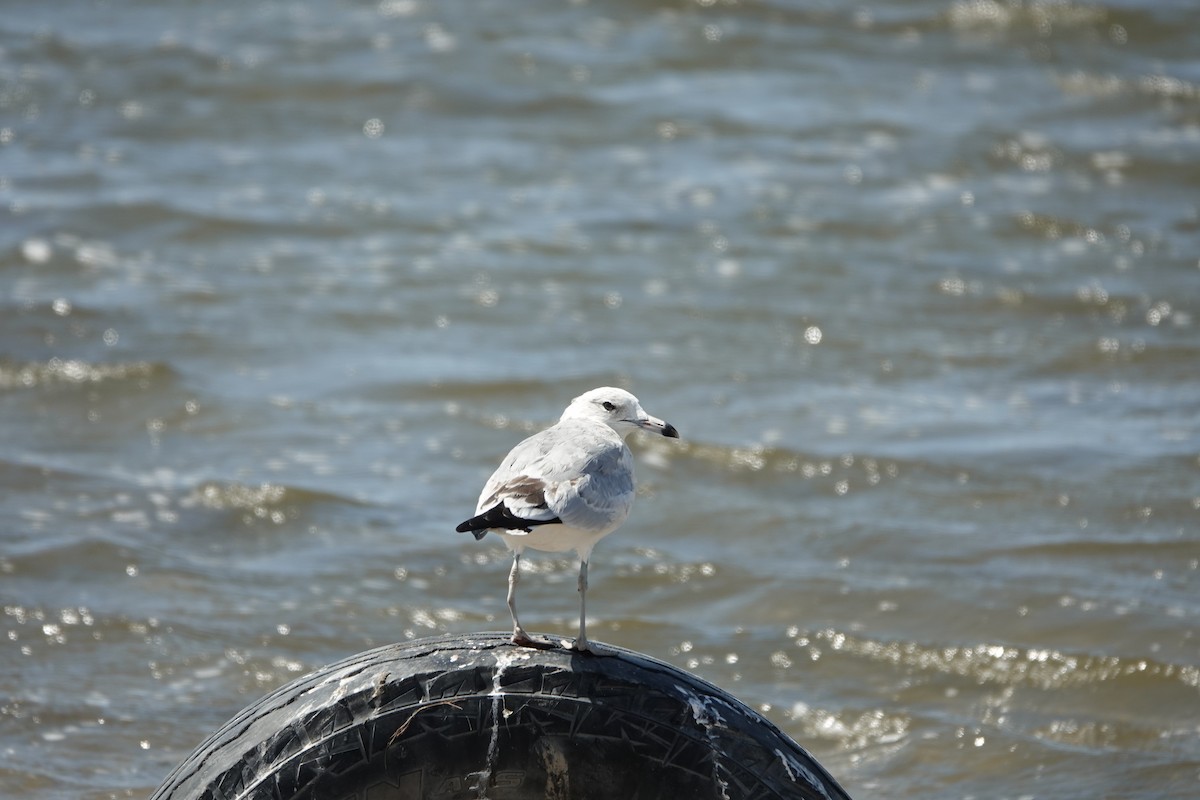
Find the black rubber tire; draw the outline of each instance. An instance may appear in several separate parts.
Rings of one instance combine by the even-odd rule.
[[[431,638],[373,649],[308,674],[249,706],[210,737],[172,773],[154,795],[154,800],[240,800],[247,799],[359,800],[491,798],[593,798],[597,800],[665,798],[791,798],[849,800],[848,795],[812,756],[769,722],[719,688],[666,663],[620,648],[604,656],[515,647],[504,633]]]

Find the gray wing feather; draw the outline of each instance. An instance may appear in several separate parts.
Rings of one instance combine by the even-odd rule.
[[[620,450],[608,450],[590,461],[581,476],[571,480],[556,482],[547,487],[546,497],[549,506],[566,525],[589,530],[611,529],[621,524],[629,514],[634,496],[632,459],[622,443]]]
[[[624,521],[632,505],[634,491],[632,458],[623,441],[606,425],[577,420],[568,420],[524,440],[512,450],[486,484],[480,496],[476,513],[482,513],[502,501],[514,515],[525,519],[542,520],[559,517],[565,524],[587,530],[613,529]]]

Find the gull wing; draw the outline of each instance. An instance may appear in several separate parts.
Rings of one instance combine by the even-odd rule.
[[[467,523],[505,530],[510,533],[527,532],[530,527],[560,522],[588,531],[612,530],[623,522],[630,510],[634,494],[632,457],[624,443],[608,426],[585,420],[566,420],[523,441],[511,451],[485,485],[476,508],[476,517],[459,527],[465,530],[478,530]],[[502,503],[504,512],[495,511]]]

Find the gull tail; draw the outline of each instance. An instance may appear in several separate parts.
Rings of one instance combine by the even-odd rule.
[[[529,533],[534,526],[561,523],[561,519],[556,516],[550,519],[536,520],[517,517],[508,510],[502,501],[487,511],[460,524],[456,528],[456,532],[471,532],[477,540],[482,539],[489,529],[510,530],[517,530]]]

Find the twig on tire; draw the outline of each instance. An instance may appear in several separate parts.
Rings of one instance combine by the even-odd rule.
[[[441,706],[449,706],[462,711],[462,707],[453,700],[443,700],[425,705],[417,709],[410,715],[406,721],[399,726],[389,739],[388,744],[389,747],[406,732],[417,715],[429,709]]]

